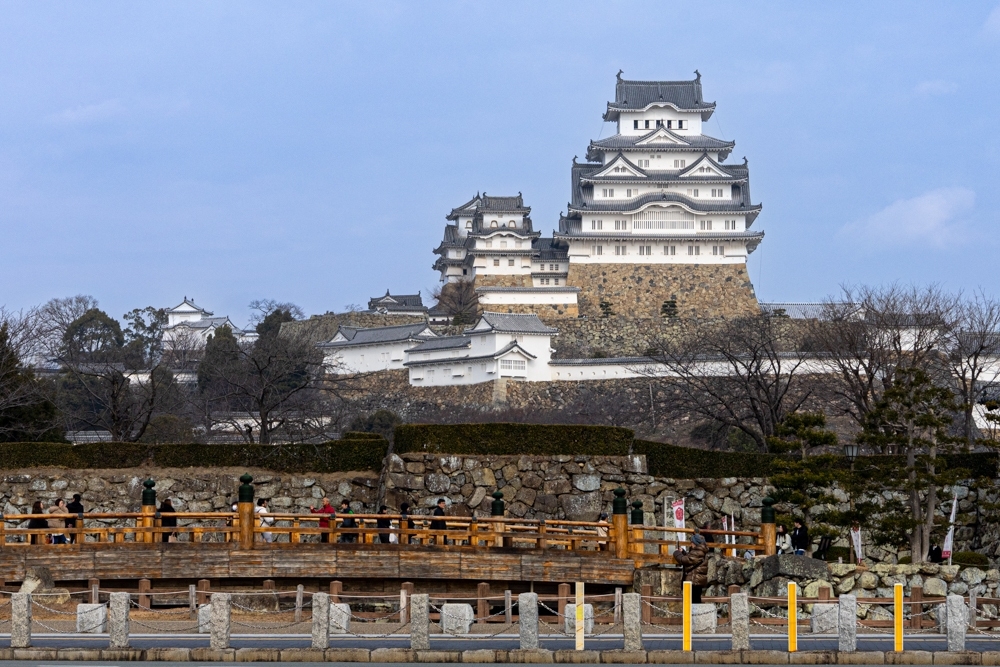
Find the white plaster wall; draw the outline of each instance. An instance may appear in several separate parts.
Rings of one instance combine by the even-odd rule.
[[[406,356],[404,352],[418,343],[405,341],[377,345],[355,346],[324,351],[324,363],[328,373],[340,374],[363,373],[394,369],[402,369]]]

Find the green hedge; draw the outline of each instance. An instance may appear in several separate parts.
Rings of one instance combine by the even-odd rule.
[[[634,444],[634,453],[646,455],[649,475],[681,479],[739,477],[767,477],[771,471],[771,463],[776,455],[753,453],[708,451],[637,439]]]
[[[582,425],[547,425],[503,423],[442,425],[410,424],[398,426],[395,430],[395,453],[420,452],[472,455],[627,455],[634,438],[632,430],[617,427]]]
[[[184,444],[153,445],[137,443],[94,443],[75,445],[51,443],[0,443],[0,469],[14,469],[32,467],[61,467],[77,469],[110,468],[131,468],[146,465],[164,467],[251,467],[283,472],[313,472],[318,473],[371,470],[380,470],[387,450],[387,441],[379,438],[345,439],[314,445],[301,444],[276,446],[243,444],[221,445]]]

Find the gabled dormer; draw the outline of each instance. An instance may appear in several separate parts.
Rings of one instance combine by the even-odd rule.
[[[662,146],[666,145],[687,146],[691,143],[679,135],[666,128],[661,126],[635,142],[635,146]]]
[[[710,157],[706,152],[700,157],[693,161],[691,165],[679,173],[679,178],[706,179],[719,179],[717,178],[730,179],[734,177],[729,173],[721,165]]]
[[[647,175],[645,171],[634,164],[625,157],[620,151],[616,156],[609,161],[604,168],[588,177],[589,179],[610,178],[634,178],[636,177],[645,178]]]

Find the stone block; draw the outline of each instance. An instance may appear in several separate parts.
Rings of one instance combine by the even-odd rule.
[[[130,648],[114,649],[110,648],[100,650],[100,660],[111,662],[137,662],[145,660],[146,652],[140,649],[128,649]]]
[[[272,648],[240,648],[236,650],[235,656],[236,662],[276,662],[280,661],[280,650]]]
[[[23,648],[13,648],[13,660],[55,661],[59,659],[59,650],[52,648],[38,648],[27,647]]]
[[[697,664],[742,664],[742,656],[741,651],[737,650],[724,651],[724,650],[700,650],[694,652],[694,662]]]
[[[513,649],[508,652],[508,662],[513,663],[538,664],[546,664],[554,662],[553,652],[549,649]]]
[[[429,650],[430,646],[429,639],[429,596],[426,594],[415,594],[410,597],[410,648],[413,650]]]
[[[327,660],[325,650],[312,648],[305,649],[301,648],[295,648],[291,649],[280,649],[281,662],[323,662]]]
[[[845,654],[856,651],[857,641],[857,598],[853,595],[840,595],[838,609],[838,653]]]
[[[647,659],[646,651],[613,650],[601,651],[601,662],[608,664],[645,664]]]
[[[762,565],[762,573],[765,580],[775,578],[779,576],[803,579],[829,579],[829,572],[825,562],[806,556],[801,556],[790,554],[780,554],[764,558]]]
[[[885,664],[885,653],[880,651],[846,652],[838,651],[837,656],[837,664],[860,665],[878,665]]]
[[[566,664],[597,664],[601,662],[600,658],[601,656],[600,652],[595,650],[584,650],[580,651],[572,650],[557,650],[553,652],[554,662]]]
[[[703,603],[701,604],[692,604],[692,632],[698,634],[715,634],[717,627],[717,616],[716,605],[713,603]]]
[[[836,651],[821,651],[808,651],[794,652],[789,654],[789,664],[811,665],[832,664],[836,664]]]
[[[213,593],[211,597],[210,630],[210,648],[219,651],[230,649],[231,617],[231,593]]]
[[[750,649],[749,607],[748,596],[745,592],[731,595],[730,602],[731,624],[731,647],[732,651],[746,650]]]
[[[11,615],[10,646],[14,649],[25,649],[31,646],[32,603],[30,594],[18,592],[11,595]]]
[[[56,659],[60,661],[91,661],[100,660],[101,649],[58,649]]]
[[[393,648],[377,648],[370,651],[370,661],[378,663],[412,663],[416,662],[416,651],[411,649]],[[332,653],[332,650],[327,653]]]
[[[906,665],[928,665],[933,664],[933,654],[929,651],[905,651],[899,652],[887,652],[885,655],[885,664]]]
[[[831,604],[820,604],[818,603],[813,605],[810,630],[814,634],[836,634],[838,631],[839,605],[835,603]]]
[[[330,634],[346,634],[350,632],[351,611],[350,606],[346,603],[333,603],[329,605],[329,630]]]
[[[416,650],[416,662],[423,663],[456,663],[461,662],[461,651],[429,650]]]
[[[313,595],[312,602],[311,647],[311,648],[321,650],[327,649],[329,645],[329,640],[331,620],[331,606],[329,600],[329,594],[318,592]]]
[[[129,620],[130,608],[130,597],[128,593],[118,592],[110,594],[108,616],[109,649],[125,649],[129,647],[130,624]]]
[[[625,593],[623,597],[622,607],[623,615],[624,652],[629,653],[641,652],[644,648],[642,637],[641,617],[642,607],[641,595],[637,593]]]
[[[1000,666],[1000,651],[983,651],[981,654],[981,664],[993,667]]]
[[[88,633],[101,634],[107,631],[107,607],[103,604],[82,603],[77,605],[76,616],[76,633]]]
[[[966,629],[969,616],[968,609],[963,597],[956,595],[949,595],[946,599],[946,611],[947,625],[946,629],[948,652],[960,652],[965,651],[965,645]],[[951,663],[955,664],[967,664],[965,663]]]
[[[235,662],[236,658],[236,650],[229,648],[225,649],[205,648],[192,648],[190,651],[190,660],[197,662]]]
[[[652,664],[694,664],[695,656],[695,651],[669,650],[652,650],[647,652],[647,663]]]
[[[518,597],[519,631],[519,648],[523,651],[538,650],[538,598],[536,593],[520,593]]]
[[[198,629],[198,633],[203,634],[208,634],[211,630],[211,604],[203,604],[198,606],[197,611]]]
[[[789,664],[789,653],[784,651],[774,650],[747,650],[741,652],[744,665],[745,664],[774,665],[781,664]]]
[[[333,662],[367,662],[371,661],[371,650],[364,648],[335,648],[325,651],[326,661]]]
[[[144,651],[145,655],[145,661],[150,662],[187,662],[191,660],[191,649],[187,648],[149,648]]]
[[[497,651],[492,649],[477,649],[462,651],[461,658],[461,662],[466,663],[474,663],[481,664],[498,662],[497,657]]]
[[[945,652],[938,651],[933,653],[933,664],[938,665],[981,665],[981,654],[978,652],[964,650],[955,652],[951,651]]]
[[[576,629],[576,603],[568,603],[565,608],[564,629],[565,634],[575,635]],[[585,604],[583,608],[584,634],[588,635],[593,633],[594,621],[593,605],[589,604]]]
[[[452,635],[467,634],[470,632],[472,624],[475,618],[473,609],[471,604],[464,604],[446,603],[441,606],[441,625],[443,633]]]

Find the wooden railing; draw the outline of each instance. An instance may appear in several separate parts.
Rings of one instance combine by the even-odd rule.
[[[167,541],[184,543],[234,542],[244,549],[282,548],[283,544],[313,542],[457,547],[547,549],[573,551],[604,551],[624,559],[673,562],[672,549],[692,545],[686,537],[694,530],[628,525],[624,515],[614,515],[612,523],[560,520],[534,520],[499,517],[436,517],[424,515],[354,514],[344,515],[279,513],[255,514],[251,503],[241,503],[237,512],[192,512],[158,513],[147,505],[142,512],[66,514],[21,514],[0,516],[0,548],[43,546],[70,548],[79,544],[156,543]],[[744,531],[705,531],[709,548],[767,552],[759,533]],[[70,521],[69,527],[26,528],[31,520]],[[433,521],[444,521],[446,529],[430,528]],[[163,526],[164,518],[176,519],[177,526]],[[725,543],[723,535],[733,536],[740,544]],[[378,527],[378,520],[389,521],[390,527]]]

